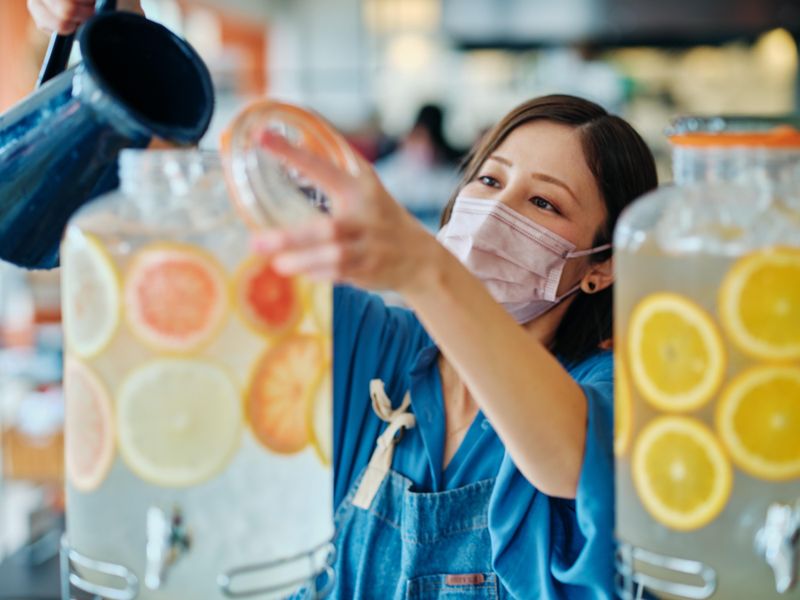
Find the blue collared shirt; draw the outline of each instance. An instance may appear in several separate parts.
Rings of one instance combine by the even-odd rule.
[[[440,492],[495,477],[495,484],[488,507],[493,567],[505,587],[517,598],[611,598],[613,581],[613,364],[611,352],[598,352],[568,370],[584,391],[588,404],[587,433],[584,457],[576,500],[553,498],[538,491],[518,470],[489,421],[479,412],[446,469],[442,470],[445,429],[444,403],[437,361],[439,351],[411,310],[386,306],[379,297],[350,287],[336,287],[334,295],[334,502],[338,506],[368,461],[385,423],[374,414],[370,404],[369,381],[380,377],[393,404],[398,406],[406,391],[411,392],[411,410],[416,416],[417,426],[406,431],[395,451],[392,468],[414,482],[417,492]]]

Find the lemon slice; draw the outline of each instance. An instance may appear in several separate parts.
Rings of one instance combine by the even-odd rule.
[[[719,295],[719,311],[725,331],[741,352],[756,358],[767,360],[795,360],[800,358],[800,249],[781,247],[757,251],[737,261],[724,278]]]
[[[657,409],[676,412],[694,410],[704,405],[719,387],[725,372],[726,355],[722,340],[717,328],[709,315],[700,307],[684,297],[670,293],[657,293],[647,297],[637,305],[632,314],[629,326],[627,349],[632,378],[638,391]]]
[[[290,334],[265,353],[257,363],[247,394],[246,403],[247,418],[254,435],[264,446],[277,453],[296,453],[306,447],[310,441],[308,415],[314,387],[327,363],[323,337],[303,334]]]
[[[195,359],[166,358],[154,360],[139,367],[125,379],[119,389],[117,415],[120,453],[131,470],[144,480],[159,486],[170,487],[185,487],[206,481],[225,467],[239,445],[242,427],[240,395],[234,383],[223,369],[211,362]]]
[[[333,314],[333,300],[332,285],[323,283],[313,283],[310,287],[309,296],[313,318],[321,333],[330,335],[332,330]]]
[[[632,412],[633,406],[630,388],[623,362],[619,356],[615,363],[615,368],[614,375],[615,379],[614,394],[614,451],[615,455],[619,456],[623,455],[626,451],[630,442],[632,426]]]
[[[746,371],[737,376],[724,390],[717,405],[716,425],[722,440],[736,465],[751,475],[762,479],[776,481],[800,478],[800,368],[787,366],[761,366]]]
[[[322,369],[321,376],[314,388],[309,406],[308,423],[311,442],[319,458],[324,465],[329,466],[332,460],[333,446],[332,392],[332,378],[330,366]]]
[[[67,358],[64,367],[65,421],[65,465],[68,479],[76,489],[85,492],[91,492],[98,488],[105,479],[113,463],[115,452],[114,427],[111,400],[106,388],[97,376],[83,364],[72,358]]]
[[[658,417],[648,424],[637,439],[633,449],[632,464],[633,480],[639,496],[646,509],[657,521],[674,530],[685,531],[697,529],[710,523],[724,508],[730,495],[732,484],[732,469],[722,448],[710,430],[698,420],[680,416]]]
[[[69,227],[61,249],[62,273],[62,297],[64,332],[68,350],[84,358],[92,357],[102,351],[110,341],[117,329],[120,319],[120,292],[119,277],[110,256],[97,238],[74,227]]]
[[[214,258],[200,248],[186,244],[155,243],[144,247],[137,252],[127,270],[124,287],[125,315],[129,327],[136,336],[157,351],[176,352],[190,352],[209,342],[221,327],[227,315],[228,303],[228,291],[224,271]]]
[[[298,323],[302,314],[302,303],[298,284],[294,278],[287,278],[277,273],[265,258],[253,256],[244,261],[237,271],[234,289],[237,310],[246,324],[257,333],[268,336],[277,336],[291,331]]]

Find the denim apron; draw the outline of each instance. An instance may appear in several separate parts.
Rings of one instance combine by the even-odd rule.
[[[358,598],[387,600],[492,599],[509,597],[493,571],[491,544],[488,526],[488,506],[495,479],[487,479],[458,488],[440,492],[424,493],[414,491],[412,481],[390,468],[394,449],[401,440],[404,429],[415,427],[415,416],[408,411],[411,396],[407,394],[399,408],[393,411],[380,380],[372,380],[370,388],[373,411],[389,424],[378,439],[372,458],[335,512],[337,554],[334,568],[337,580],[331,598],[348,599]]]

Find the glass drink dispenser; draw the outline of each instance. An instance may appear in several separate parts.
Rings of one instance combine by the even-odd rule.
[[[616,230],[615,339],[615,431],[617,522],[617,593],[623,598],[800,598],[796,583],[800,529],[800,132],[792,128],[742,121],[719,121],[687,120],[672,135],[677,186],[664,187],[638,200],[623,215]]]
[[[219,155],[195,150],[125,151],[121,157],[121,189],[86,206],[71,221],[62,244],[65,351],[67,528],[62,555],[64,599],[81,590],[103,598],[159,600],[208,599],[257,595],[261,598],[283,597],[305,587],[314,598],[332,584],[332,522],[331,287],[279,276],[264,259],[249,254],[249,224],[264,227],[287,224],[314,215],[326,200],[314,189],[273,162],[259,149],[258,138],[266,127],[278,130],[293,142],[347,166],[355,165],[348,146],[323,121],[295,107],[265,102],[244,111],[227,132],[223,150],[228,186]]]

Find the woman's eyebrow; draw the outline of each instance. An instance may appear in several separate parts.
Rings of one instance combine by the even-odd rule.
[[[547,174],[535,172],[530,174],[532,178],[547,182],[561,187],[568,192],[575,202],[579,205],[582,205],[578,197],[568,185],[562,180]],[[492,154],[487,158],[496,161],[509,167],[513,166],[513,163],[508,159],[496,154]]]

